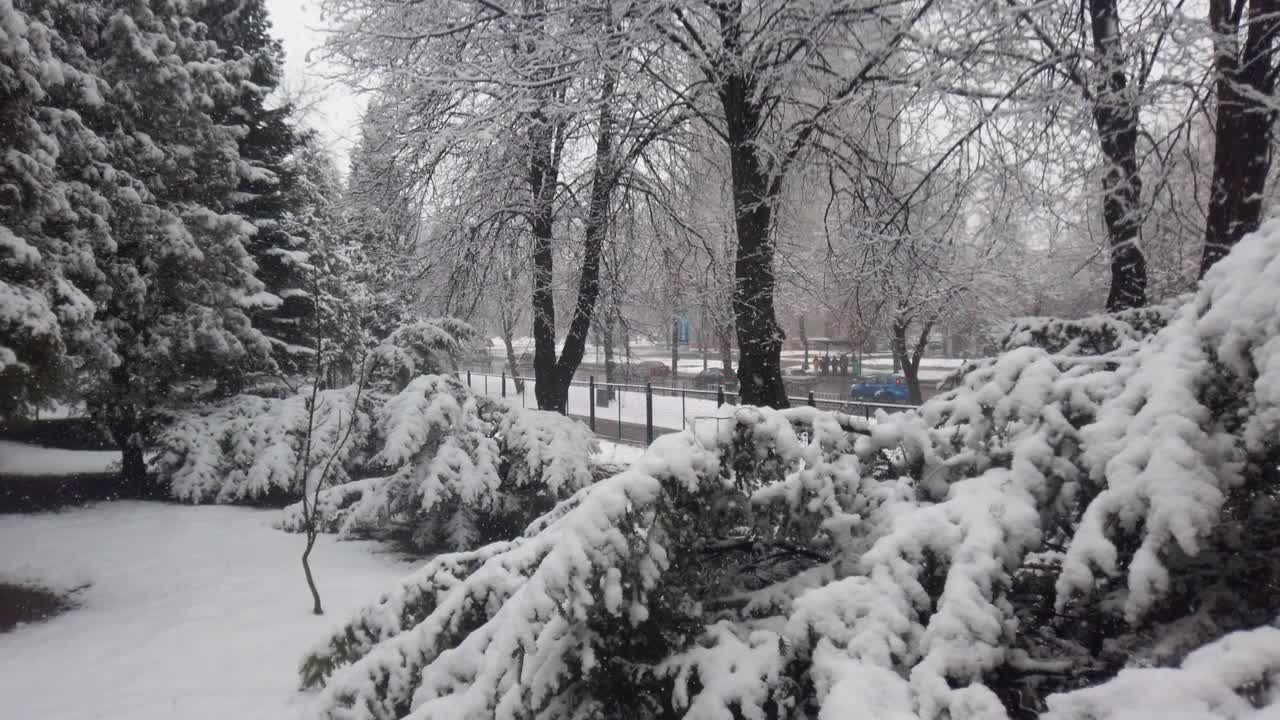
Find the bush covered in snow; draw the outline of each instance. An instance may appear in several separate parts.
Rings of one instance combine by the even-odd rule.
[[[414,378],[424,375],[439,374],[456,369],[457,358],[462,355],[468,346],[479,338],[478,332],[466,323],[452,318],[439,318],[405,324],[395,329],[374,350],[370,359],[371,379],[376,387],[400,389],[406,386]]]
[[[357,402],[358,384],[317,392],[314,418],[309,412],[310,387],[279,398],[239,395],[216,404],[192,406],[175,415],[160,434],[153,470],[172,498],[191,502],[262,502],[299,500],[303,488],[321,482],[317,518],[326,529],[346,535],[402,536],[420,548],[462,548],[519,534],[528,523],[592,481],[590,458],[596,444],[584,426],[558,414],[528,410],[474,394],[453,375],[418,375],[402,384],[398,380],[409,372],[441,371],[461,341],[446,338],[469,331],[462,324],[426,322],[403,327],[374,351],[367,386]],[[300,503],[286,507],[282,527],[302,530],[304,513]],[[304,486],[301,475],[308,447],[310,479]]]
[[[461,549],[519,534],[529,522],[592,481],[590,459],[595,441],[582,425],[558,414],[516,408],[492,398],[474,395],[454,376],[421,376],[380,408],[373,430],[376,449],[364,466],[365,479],[324,490],[319,495],[320,520],[330,529],[345,536],[403,536],[419,549],[444,548]],[[304,511],[299,502],[285,509],[284,529],[300,530]]]
[[[191,407],[178,414],[159,432],[157,443],[159,451],[152,462],[153,475],[161,481],[172,498],[187,502],[289,501],[301,495],[302,456],[306,451],[310,388],[305,388],[282,399],[241,394],[217,403]],[[331,483],[346,483],[362,462],[365,450],[372,439],[372,415],[377,399],[368,393],[361,397],[359,407],[353,407],[357,387],[353,385],[344,388],[320,391],[317,395],[309,467],[317,471],[324,467],[354,415],[355,421],[349,440],[343,444],[326,480]]]
[[[717,419],[660,439],[631,469],[575,493],[513,540],[438,557],[349,621],[303,659],[303,683],[324,686],[315,711],[330,718],[790,717],[961,718],[1030,717],[1047,710],[1059,718],[1137,717],[1143,706],[1168,709],[1181,697],[1194,717],[1245,717],[1260,705],[1278,711],[1275,620],[1280,612],[1280,456],[1280,224],[1272,222],[1210,271],[1197,294],[1171,309],[1072,323],[1039,323],[1009,341],[1011,348],[969,372],[960,387],[910,413],[879,417],[875,425],[810,409],[725,408]]]
[[[1077,354],[1100,355],[1118,350],[1126,343],[1143,341],[1166,325],[1172,316],[1173,308],[1169,306],[1154,306],[1127,310],[1111,314],[1073,320],[1037,317],[1023,318],[1015,322],[998,344],[1001,351],[1005,352],[1019,347],[1035,346],[1052,353],[1073,355]]]

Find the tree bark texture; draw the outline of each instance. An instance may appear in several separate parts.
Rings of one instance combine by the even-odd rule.
[[[535,117],[529,132],[531,149],[529,177],[533,201],[529,219],[533,243],[532,303],[533,317],[535,391],[540,408],[563,411],[563,402],[556,408],[555,395],[557,365],[556,358],[556,328],[553,280],[554,274],[554,205],[560,167],[559,146],[559,125],[544,117]]]
[[[746,404],[784,408],[789,406],[782,377],[780,355],[783,339],[774,308],[775,279],[773,263],[774,253],[771,237],[773,189],[768,172],[760,160],[755,142],[760,130],[761,114],[752,79],[736,68],[723,71],[719,91],[726,119],[736,231],[738,240],[732,301],[739,352],[738,373],[741,403]],[[722,28],[727,47],[736,42],[737,25]]]
[[[1110,248],[1111,282],[1106,307],[1109,312],[1145,306],[1147,279],[1146,260],[1138,243],[1142,186],[1137,160],[1138,114],[1133,94],[1129,91],[1119,31],[1117,0],[1090,0],[1089,7],[1096,61],[1102,80],[1095,89],[1092,112],[1106,165],[1103,181],[1103,212]]]
[[[731,321],[717,323],[715,329],[715,338],[717,345],[717,350],[721,360],[723,368],[727,371],[732,372],[734,368],[733,348],[732,348],[734,333],[733,325]]]
[[[555,185],[546,188],[545,207],[545,227],[539,228],[535,221],[534,290],[535,392],[539,408],[565,413],[570,383],[582,360],[600,289],[600,269],[604,242],[609,226],[609,211],[613,190],[617,183],[617,172],[613,150],[614,132],[612,113],[614,78],[610,75],[604,80],[596,142],[596,153],[586,221],[582,268],[572,317],[560,357],[556,359],[553,288],[553,263],[551,241]],[[558,169],[560,152],[555,150],[555,163]],[[534,188],[544,187],[535,182]],[[534,173],[537,178],[546,175]]]
[[[144,454],[144,421],[134,399],[127,365],[122,364],[110,372],[112,391],[109,401],[112,405],[107,408],[107,425],[113,440],[122,453],[122,464],[118,479],[118,494],[125,497],[144,497],[148,495],[147,472]]]
[[[523,394],[524,390],[524,382],[519,376],[519,368],[518,361],[513,344],[513,335],[514,329],[509,326],[504,326],[503,331],[503,341],[505,349],[509,371],[513,377],[517,394]]]
[[[907,383],[910,402],[917,405],[921,404],[923,400],[919,377],[919,368],[927,346],[929,335],[932,329],[932,323],[926,323],[921,327],[919,335],[913,347],[909,348],[907,334],[910,322],[898,321],[893,324],[892,350],[896,363],[901,365],[902,371]]]
[[[301,559],[307,584],[313,599],[313,607],[312,612],[316,615],[323,615],[323,609],[320,596],[313,575],[309,562],[309,558],[315,544],[317,531],[314,528],[314,520],[307,531],[307,542],[303,553]]]
[[[615,308],[609,308],[605,313],[604,321],[600,324],[600,338],[603,346],[605,379],[607,396],[611,402],[615,394],[615,389],[611,385],[616,382],[616,365],[614,344],[616,328],[619,324],[617,320],[617,313]]]
[[[679,332],[680,322],[678,318],[673,320],[672,327],[671,366],[671,378],[673,383],[678,376],[679,348]]]
[[[1275,75],[1272,68],[1273,45],[1280,28],[1280,0],[1248,0],[1247,19],[1240,17],[1245,10],[1244,4],[1223,0],[1210,0],[1210,21],[1215,34],[1214,66],[1216,91],[1215,146],[1213,172],[1200,271],[1201,277],[1244,236],[1258,228],[1262,209],[1262,195],[1271,163],[1270,149],[1276,113],[1267,105],[1275,90]],[[1242,19],[1247,23],[1243,48],[1238,47]]]

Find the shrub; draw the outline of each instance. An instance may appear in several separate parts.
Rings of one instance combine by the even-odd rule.
[[[1250,708],[1276,702],[1274,632],[1267,628],[1280,608],[1280,535],[1277,439],[1280,421],[1280,223],[1273,222],[1245,240],[1209,273],[1197,294],[1169,309],[1131,317],[1042,324],[967,375],[960,387],[913,412],[879,417],[875,425],[808,409],[731,408],[681,434],[660,438],[632,468],[571,495],[515,539],[437,558],[323,641],[302,663],[305,684],[327,683],[317,701],[316,714],[336,718],[784,717],[975,718],[1023,717],[1047,710],[1062,718],[1119,716],[1134,704],[1128,690],[1157,677],[1187,681],[1168,698],[1186,698],[1206,716],[1242,717]],[[1130,664],[1181,668],[1161,671],[1124,670]]]

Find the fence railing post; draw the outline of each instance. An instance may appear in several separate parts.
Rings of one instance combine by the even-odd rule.
[[[718,386],[717,393],[717,407],[723,406],[725,402],[725,395],[723,385]]]
[[[501,376],[501,397],[506,398],[506,375],[504,371]]]
[[[617,416],[617,436],[620,443],[623,439],[622,411],[623,399],[621,391],[616,394]]]
[[[646,409],[646,444],[652,444],[653,440],[653,397],[652,386],[650,382],[645,382]]]
[[[467,371],[467,384],[468,388],[472,388],[472,374],[470,368]]]
[[[686,428],[686,419],[687,415],[686,406],[686,391],[683,389],[681,389],[681,408],[682,426],[682,430]]]
[[[594,377],[593,375],[589,377],[589,404],[590,408],[589,419],[589,427],[594,434],[596,428],[596,391]]]
[[[808,405],[811,407],[816,407],[814,392],[812,390],[808,392]]]

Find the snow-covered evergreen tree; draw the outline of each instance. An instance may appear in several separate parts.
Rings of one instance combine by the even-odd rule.
[[[313,196],[315,178],[306,176],[314,150],[314,139],[294,126],[294,107],[273,97],[281,82],[284,56],[280,41],[270,36],[270,24],[264,0],[209,0],[199,14],[222,58],[243,63],[248,69],[248,82],[240,85],[238,102],[221,110],[218,120],[244,127],[237,143],[243,165],[232,208],[256,227],[247,247],[257,266],[256,276],[265,287],[251,311],[254,324],[271,342],[273,357],[281,372],[292,375],[306,368],[313,349],[315,298],[311,297],[321,279],[312,255],[317,254],[315,228],[307,223],[317,209],[314,205],[332,199]],[[229,367],[222,371],[232,390],[240,383]]]
[[[215,377],[228,368],[270,364],[270,344],[250,323],[249,311],[270,299],[255,276],[258,268],[245,248],[256,228],[234,212],[243,199],[241,183],[262,176],[262,170],[239,154],[249,117],[242,104],[262,91],[253,83],[262,58],[220,47],[206,17],[220,17],[218,7],[199,0],[147,4],[127,3],[20,2],[5,5],[4,81],[18,102],[4,106],[5,122],[16,130],[4,166],[4,293],[21,301],[6,305],[6,325],[19,317],[20,332],[7,333],[3,354],[6,411],[31,402],[72,372],[84,383],[90,404],[125,450],[124,474],[136,481],[143,473],[141,438],[149,409],[190,381]],[[6,389],[20,383],[19,394]]]
[[[422,262],[418,256],[419,203],[411,193],[412,184],[405,168],[398,165],[392,155],[381,123],[361,122],[361,139],[354,150],[342,204],[344,244],[351,254],[352,284],[358,294],[352,301],[360,316],[360,325],[375,337],[383,337],[393,329],[409,320],[419,305],[417,288]],[[377,115],[376,103],[367,111],[366,116]]]
[[[71,369],[67,340],[84,331],[93,313],[92,299],[65,279],[59,260],[61,251],[90,251],[106,234],[89,223],[76,223],[71,203],[79,194],[57,173],[60,153],[89,153],[98,140],[75,115],[50,108],[51,94],[64,86],[93,83],[57,56],[60,41],[49,27],[9,0],[0,3],[0,120],[5,152],[0,155],[0,421],[24,411],[60,389]],[[78,242],[60,243],[56,235],[57,224],[79,224]]]
[[[396,537],[422,549],[459,549],[518,534],[529,522],[593,481],[590,458],[596,443],[583,425],[558,414],[527,410],[474,393],[448,371],[474,331],[458,321],[423,321],[399,328],[369,354],[365,390],[356,404],[357,384],[318,392],[313,432],[307,443],[309,387],[281,399],[243,395],[181,411],[160,433],[155,473],[172,498],[192,502],[265,502],[296,499],[302,490],[302,457],[310,447],[310,468],[331,467],[317,501],[319,525],[345,536]],[[287,507],[282,524],[289,531],[304,528],[303,505]],[[349,424],[350,436],[340,444]]]
[[[140,432],[145,429],[145,409],[168,396],[183,381],[215,377],[223,368],[269,363],[269,347],[247,314],[263,297],[255,266],[245,247],[255,228],[233,212],[241,175],[252,171],[240,157],[238,140],[245,127],[217,121],[240,102],[253,71],[250,58],[225,59],[195,15],[201,3],[171,2],[152,6],[129,3],[68,6],[67,21],[91,21],[94,32],[78,32],[86,59],[96,64],[105,99],[90,121],[107,145],[111,170],[136,179],[133,186],[113,199],[108,218],[115,251],[97,258],[98,271],[108,291],[98,310],[103,344],[116,355],[90,401],[125,450],[124,474],[135,481],[142,473]]]
[[[1245,240],[1209,272],[1197,293],[1171,307],[1076,323],[1032,322],[1010,335],[1008,350],[970,370],[961,386],[911,413],[879,416],[874,423],[809,409],[728,408],[679,435],[664,436],[629,470],[574,494],[516,538],[436,558],[355,616],[303,660],[303,684],[323,685],[314,714],[334,718],[976,718],[1029,717],[1043,711],[1060,718],[1145,717],[1142,706],[1218,718],[1265,717],[1280,704],[1275,633],[1280,565],[1276,432],[1280,417],[1280,221]]]
[[[289,106],[272,106],[269,96],[280,80],[280,44],[272,38],[261,0],[184,0],[155,4],[8,1],[4,6],[4,41],[0,48],[5,143],[0,222],[5,229],[0,268],[5,346],[0,357],[0,412],[11,414],[64,389],[73,375],[92,393],[90,400],[123,443],[145,425],[139,407],[152,405],[188,381],[215,378],[233,388],[248,368],[297,368],[297,357],[317,328],[330,335],[353,335],[355,324],[339,286],[348,266],[332,231],[337,180],[330,162],[289,124]],[[140,454],[130,450],[125,474],[138,475]],[[323,318],[310,317],[316,305],[324,305]]]

